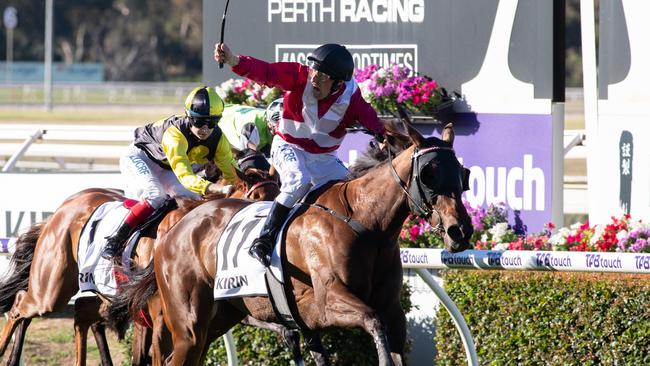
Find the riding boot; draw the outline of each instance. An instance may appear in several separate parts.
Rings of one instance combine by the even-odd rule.
[[[153,213],[154,209],[146,200],[142,200],[130,208],[129,212],[114,234],[106,237],[107,241],[106,245],[101,254],[102,257],[109,260],[119,256],[123,250],[128,239],[133,231]]]
[[[260,262],[266,267],[270,266],[271,258],[271,253],[275,244],[277,235],[290,211],[290,208],[283,205],[277,202],[273,202],[272,206],[261,232],[260,237],[254,240],[249,250],[249,254]]]
[[[111,235],[106,237],[106,245],[101,255],[104,259],[110,260],[117,256],[119,251],[120,253],[124,244],[127,240],[132,232],[133,232],[134,228],[127,224],[125,218],[115,233]]]

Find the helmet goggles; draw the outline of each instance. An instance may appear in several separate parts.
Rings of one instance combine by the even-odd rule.
[[[210,129],[214,129],[217,124],[220,120],[222,116],[210,116],[208,117],[188,117],[190,122],[192,126],[199,128],[204,128],[202,127],[206,126]]]

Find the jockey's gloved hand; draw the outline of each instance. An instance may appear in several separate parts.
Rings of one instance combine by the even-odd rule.
[[[235,186],[233,185],[223,185],[220,192],[227,196],[231,195],[235,190]]]
[[[214,194],[222,194],[226,196],[230,195],[234,192],[235,188],[233,185],[223,185],[214,183],[209,185],[205,191],[205,195]]]

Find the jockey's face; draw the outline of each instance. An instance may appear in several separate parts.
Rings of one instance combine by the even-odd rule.
[[[330,76],[314,69],[310,68],[309,76],[311,84],[313,88],[313,93],[314,97],[318,100],[322,100],[329,96],[334,82],[330,77]]]
[[[204,127],[197,127],[193,125],[190,128],[192,133],[200,140],[206,140],[212,133],[214,128],[209,128],[208,124],[203,126]]]
[[[192,117],[190,120],[190,130],[198,139],[203,140],[207,139],[212,133],[221,116],[214,116],[206,118],[196,118]]]

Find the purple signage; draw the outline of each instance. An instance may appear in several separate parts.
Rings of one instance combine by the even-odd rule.
[[[471,169],[470,184],[470,191],[464,193],[464,198],[474,207],[484,207],[490,204],[504,203],[509,209],[511,224],[521,233],[532,233],[540,231],[551,220],[552,176],[552,115],[460,113],[454,125],[456,136],[454,146],[458,157],[465,166]],[[340,159],[345,162],[352,161],[365,150],[370,137],[360,133],[350,133],[345,139],[338,152]],[[438,124],[417,124],[417,129],[426,136],[439,136],[442,126]]]

